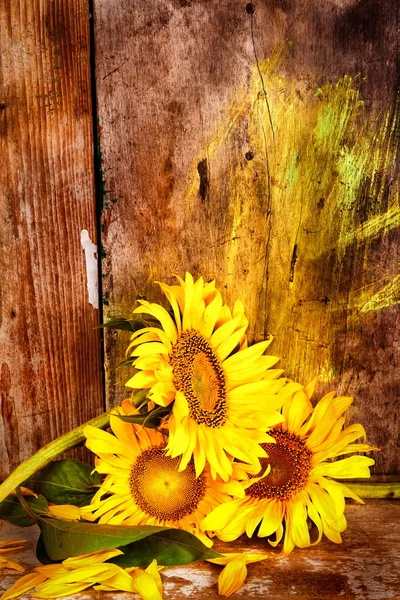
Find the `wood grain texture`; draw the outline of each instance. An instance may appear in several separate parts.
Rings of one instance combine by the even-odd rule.
[[[189,272],[216,280],[229,303],[239,296],[244,301],[250,321],[249,337],[257,342],[270,332],[276,337],[271,351],[279,357],[287,375],[304,383],[319,375],[318,396],[332,387],[357,398],[351,418],[365,424],[371,442],[380,447],[375,473],[399,472],[398,444],[399,344],[399,186],[397,153],[399,132],[398,73],[398,0],[330,0],[326,2],[258,0],[254,3],[208,0],[158,0],[150,4],[97,0],[95,7],[97,88],[99,109],[99,127],[105,189],[102,223],[104,304],[109,315],[129,315],[138,294],[157,301],[160,297],[153,280],[170,280],[171,274]],[[127,395],[122,384],[129,375],[114,368],[124,357],[127,335],[106,332],[107,394],[110,405]]]
[[[103,411],[99,336],[95,328],[99,320],[98,310],[89,305],[85,258],[81,243],[81,230],[86,229],[96,242],[89,53],[89,15],[85,0],[3,0],[0,5],[1,73],[0,98],[0,128],[1,160],[0,179],[1,201],[0,237],[1,241],[0,384],[0,480],[43,444]]]
[[[397,565],[399,552],[400,528],[400,504],[395,501],[370,501],[364,506],[347,506],[348,528],[343,535],[343,543],[337,546],[325,538],[319,545],[306,549],[297,549],[287,558],[276,556],[270,560],[248,566],[248,575],[245,586],[232,597],[278,600],[288,600],[294,597],[298,600],[337,600],[390,600],[398,598],[400,593],[400,578]],[[217,583],[220,567],[201,562],[190,565],[165,569],[162,573],[165,598],[177,600],[190,597],[194,600],[217,599]],[[34,552],[37,535],[37,528],[23,529],[23,537],[28,538],[25,552],[9,556],[29,568],[37,564]],[[264,542],[241,539],[231,544],[216,543],[216,549],[222,552],[244,551],[251,552],[262,552],[266,550]],[[4,524],[2,538],[21,538],[21,529]],[[20,576],[8,571],[0,583],[0,592],[6,589]],[[99,597],[99,593],[86,591],[69,598],[85,600]],[[114,593],[113,598],[120,600],[131,598],[130,594]],[[24,595],[22,599],[29,599],[31,595]]]

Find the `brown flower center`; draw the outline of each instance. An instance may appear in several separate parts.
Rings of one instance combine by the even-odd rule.
[[[183,393],[188,403],[191,417],[199,424],[203,423],[212,428],[219,428],[226,422],[228,410],[225,375],[218,357],[206,339],[198,332],[194,330],[187,330],[182,332],[173,347],[170,357],[170,362],[173,368],[173,382],[176,389]]]
[[[206,491],[205,475],[201,474],[197,479],[192,461],[184,471],[178,472],[180,457],[172,458],[165,456],[165,448],[159,447],[153,447],[142,452],[135,462],[130,474],[130,488],[132,496],[137,505],[147,514],[160,520],[177,521],[190,514],[196,510]]]
[[[262,458],[260,461],[262,466],[260,474],[265,470],[269,463],[271,466],[271,471],[267,476],[252,485],[246,490],[246,494],[252,497],[259,498],[275,498],[281,500],[287,500],[305,487],[311,468],[311,461],[312,453],[307,447],[304,441],[294,434],[279,428],[273,428],[270,433],[277,443],[266,443],[261,445],[268,454],[269,458]]]

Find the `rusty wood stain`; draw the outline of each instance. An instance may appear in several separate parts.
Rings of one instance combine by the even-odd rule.
[[[0,479],[41,446],[103,410],[98,332],[94,329],[99,319],[98,312],[89,304],[84,253],[80,243],[81,229],[88,229],[93,239],[95,234],[88,16],[87,3],[82,0],[7,0],[2,6],[0,24],[2,45],[1,68],[3,78],[0,88],[0,135],[2,166],[0,171],[1,205],[0,233],[2,241],[1,265],[2,281],[0,331],[1,350]]]

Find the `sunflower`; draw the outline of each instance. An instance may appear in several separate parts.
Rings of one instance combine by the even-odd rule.
[[[270,472],[254,481],[251,477],[246,481],[247,467],[238,464],[236,476],[242,479],[246,496],[242,499],[236,499],[223,506],[217,508],[204,519],[202,526],[204,530],[215,532],[219,538],[225,541],[232,541],[244,533],[251,537],[256,530],[258,537],[276,536],[268,542],[275,547],[284,536],[283,552],[288,555],[295,546],[306,547],[311,545],[308,516],[318,529],[318,539],[312,543],[318,543],[324,533],[332,542],[341,543],[341,534],[347,525],[344,513],[346,497],[364,503],[354,492],[343,484],[332,479],[362,478],[370,476],[369,467],[374,464],[374,460],[364,456],[356,455],[333,462],[329,459],[357,452],[366,452],[376,449],[366,444],[353,442],[361,437],[365,437],[365,431],[361,424],[355,424],[343,429],[345,419],[343,415],[353,401],[351,397],[335,397],[335,392],[327,393],[314,408],[310,401],[315,385],[313,381],[309,386],[294,393],[285,403],[282,411],[285,421],[272,429],[271,433],[275,440],[274,444],[267,443],[262,446],[268,454],[271,468]]]
[[[207,546],[212,543],[201,531],[199,526],[205,515],[221,503],[231,499],[231,494],[244,496],[243,488],[237,480],[227,483],[212,480],[207,469],[197,478],[192,460],[183,471],[178,471],[178,459],[166,456],[166,437],[158,431],[124,422],[116,416],[112,416],[110,422],[112,434],[88,425],[84,432],[87,439],[86,446],[97,455],[96,471],[107,476],[89,506],[81,508],[81,516],[88,520],[112,524],[169,526],[186,530],[198,536]],[[129,401],[124,401],[120,409],[123,414],[133,413],[137,410],[130,405]]]
[[[162,600],[162,584],[157,565],[155,560],[144,570],[135,567],[123,569],[115,564],[104,562],[123,553],[117,549],[109,551],[101,551],[66,559],[60,564],[52,564],[36,567],[33,572],[22,577],[7,591],[1,596],[0,600],[11,600],[35,588],[35,598],[57,598],[71,595],[93,586],[95,590],[116,591],[125,591],[137,593],[144,600]]]
[[[158,405],[166,406],[174,401],[169,421],[169,439],[166,452],[171,458],[181,457],[179,468],[185,470],[193,458],[197,477],[201,474],[208,461],[213,479],[218,475],[226,482],[232,473],[232,463],[227,454],[260,468],[259,457],[267,456],[260,444],[273,441],[266,431],[282,420],[279,409],[288,395],[300,387],[281,378],[282,370],[270,369],[279,359],[275,357],[263,355],[271,340],[260,342],[248,348],[246,333],[248,323],[242,303],[236,300],[232,313],[223,302],[220,292],[215,288],[215,282],[205,283],[201,277],[195,282],[188,272],[184,281],[178,277],[180,285],[171,286],[161,283],[161,288],[170,303],[172,316],[160,305],[140,300],[141,305],[133,312],[148,314],[159,321],[161,328],[148,327],[135,332],[127,352],[134,358],[133,365],[138,371],[125,385],[135,389],[149,389],[148,397]]]

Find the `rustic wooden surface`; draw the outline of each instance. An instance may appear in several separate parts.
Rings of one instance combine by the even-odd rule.
[[[89,304],[85,254],[81,245],[81,231],[87,229],[92,240],[96,241],[89,52],[89,14],[86,0],[2,0],[0,7],[0,33],[1,45],[0,68],[0,133],[1,155],[0,182],[1,295],[0,308],[0,480],[21,461],[52,439],[103,411],[99,333],[94,329],[99,321],[99,311]]]
[[[276,337],[272,349],[288,375],[305,383],[319,374],[318,394],[332,387],[357,398],[351,417],[365,424],[371,442],[380,447],[375,473],[398,473],[398,405],[400,275],[398,150],[399,122],[397,95],[399,0],[274,1],[158,0],[146,4],[115,0],[95,1],[96,72],[99,128],[104,184],[102,224],[104,306],[107,316],[129,315],[138,294],[153,300],[161,299],[153,280],[170,280],[172,274],[188,271],[216,280],[229,302],[240,296],[247,308],[252,341],[271,333]],[[122,384],[130,374],[114,368],[123,359],[128,335],[106,332],[107,398],[111,406],[127,394]]]
[[[336,600],[394,600],[400,597],[400,578],[398,566],[398,559],[400,548],[400,504],[396,501],[370,501],[364,506],[348,505],[348,529],[343,535],[343,544],[337,546],[325,539],[318,545],[308,549],[296,550],[287,558],[276,556],[267,562],[249,565],[247,583],[234,597],[276,600],[288,600],[294,597],[298,600]],[[205,563],[196,563],[192,565],[165,569],[162,576],[166,598],[177,600],[189,597],[194,599],[217,599],[217,579],[221,568]],[[16,558],[28,569],[35,565],[34,547],[37,537],[36,527],[22,529],[3,524],[2,539],[27,537],[26,551]],[[265,543],[244,539],[232,544],[217,544],[216,548],[221,551],[265,551]],[[18,576],[9,571],[0,583],[0,591],[7,589]],[[88,600],[102,595],[91,591],[72,596],[77,600]],[[127,600],[132,595],[116,592],[112,597],[118,600]],[[27,595],[22,598],[32,597]]]

